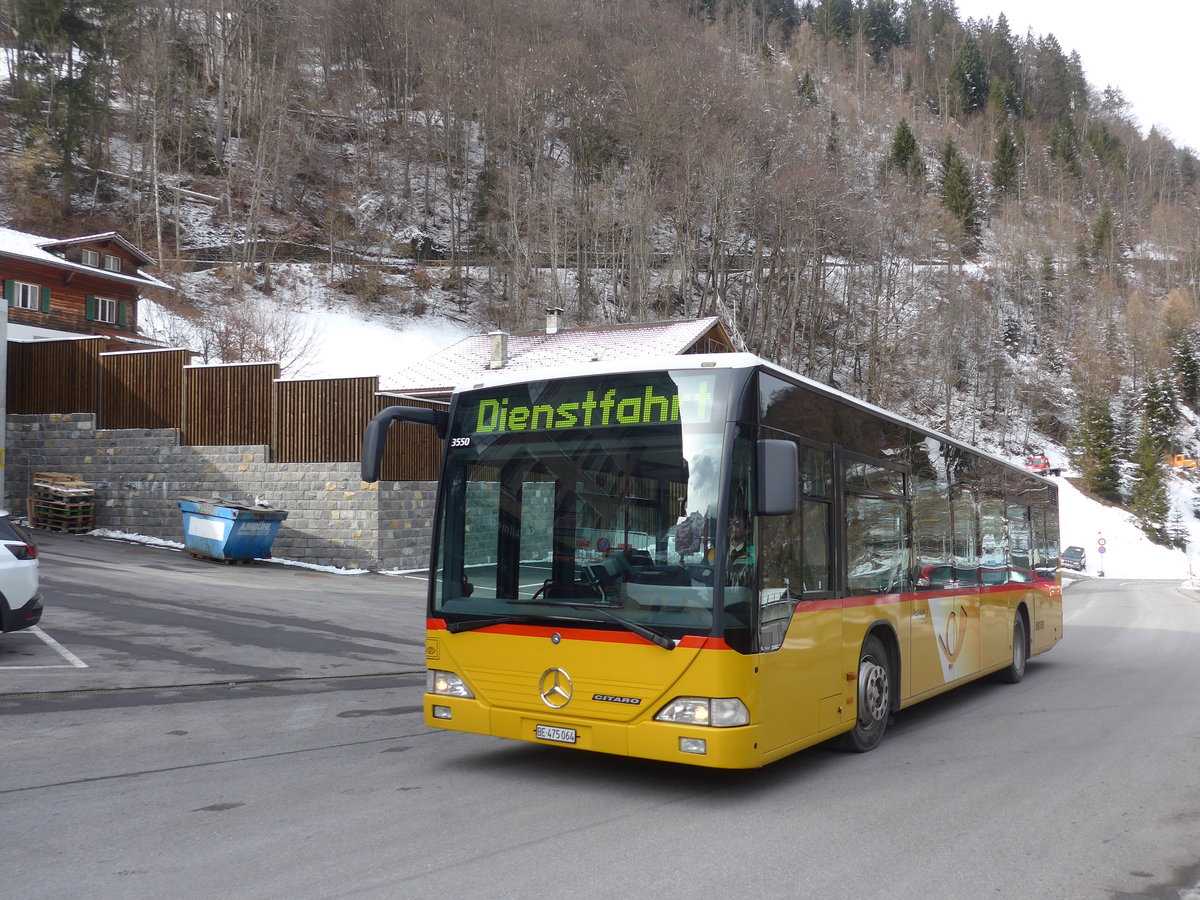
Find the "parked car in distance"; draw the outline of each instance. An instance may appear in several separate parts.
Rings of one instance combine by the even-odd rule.
[[[43,605],[39,590],[38,561],[38,547],[26,532],[5,514],[0,514],[0,633],[7,633],[36,625],[40,621]]]
[[[1027,457],[1025,463],[1026,470],[1038,474],[1049,476],[1058,476],[1062,474],[1062,469],[1057,467],[1052,467],[1047,457],[1040,454]]]
[[[1083,547],[1075,546],[1070,546],[1062,551],[1061,558],[1061,565],[1065,568],[1069,568],[1078,571],[1083,570],[1086,566],[1086,552]]]

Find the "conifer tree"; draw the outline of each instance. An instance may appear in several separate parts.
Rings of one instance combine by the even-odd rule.
[[[1172,367],[1178,383],[1180,399],[1194,407],[1200,399],[1200,359],[1198,359],[1191,334],[1184,333],[1178,336],[1171,348]]]
[[[1049,145],[1052,157],[1059,165],[1063,171],[1077,178],[1082,176],[1082,167],[1079,148],[1080,142],[1078,132],[1073,121],[1069,115],[1064,115],[1050,134]]]
[[[1000,127],[1008,119],[1008,98],[1005,84],[999,78],[991,78],[990,83],[987,102],[987,106],[991,120],[996,127]]]
[[[1161,443],[1154,433],[1149,419],[1145,417],[1134,458],[1135,468],[1128,507],[1136,518],[1144,533],[1154,542],[1164,545],[1171,544],[1168,522],[1170,507],[1167,492]]]
[[[994,151],[994,158],[991,174],[991,180],[993,185],[1000,193],[1010,193],[1016,190],[1019,172],[1018,149],[1010,127],[1006,123],[1001,129],[996,139]]]
[[[881,65],[885,56],[891,48],[901,43],[901,31],[894,0],[868,0],[858,11],[862,21],[861,30],[873,61],[877,65]]]
[[[977,247],[981,229],[980,212],[973,179],[970,169],[951,138],[947,138],[941,153],[941,196],[943,204],[961,230],[964,251]]]
[[[1113,416],[1115,432],[1114,451],[1118,459],[1132,461],[1136,453],[1137,444],[1141,431],[1141,416],[1134,396],[1123,392],[1113,407]]]
[[[1184,523],[1182,517],[1178,511],[1172,510],[1169,517],[1167,528],[1167,532],[1169,544],[1180,549],[1187,550],[1191,530]]]
[[[1091,256],[1095,259],[1101,271],[1107,272],[1111,276],[1115,272],[1118,255],[1118,241],[1116,220],[1111,206],[1105,203],[1092,228]]]
[[[914,134],[906,119],[902,119],[897,127],[892,143],[891,151],[888,158],[888,165],[904,173],[909,180],[916,181],[923,179],[925,172],[925,166]]]
[[[1159,456],[1166,454],[1173,444],[1175,437],[1175,429],[1179,420],[1178,401],[1170,378],[1156,374],[1147,378],[1142,394],[1142,401],[1145,423],[1145,428],[1157,443]]]
[[[968,34],[960,45],[953,62],[949,76],[951,92],[961,113],[969,114],[985,106],[989,96],[989,82],[986,63],[973,36]]]
[[[809,70],[806,70],[798,83],[797,92],[802,102],[809,106],[816,106],[819,101],[815,83]]]
[[[826,139],[826,154],[831,160],[835,158],[840,154],[839,119],[835,111],[830,111],[829,126]]]
[[[107,70],[129,30],[131,7],[129,0],[14,0],[13,9],[16,40],[16,80],[18,121],[28,137],[41,130],[49,137],[55,153],[64,213],[69,210],[71,192],[75,186],[77,161],[90,131],[95,132],[97,117],[108,109],[103,90]]]
[[[1111,406],[1107,395],[1093,394],[1084,401],[1080,425],[1072,439],[1069,451],[1073,465],[1079,471],[1088,491],[1101,498],[1115,503],[1120,501],[1120,489],[1116,447],[1116,436]]]
[[[1101,165],[1113,168],[1123,173],[1126,169],[1126,159],[1121,140],[1112,130],[1107,121],[1100,119],[1088,124],[1085,141],[1087,147]]]
[[[819,0],[813,16],[813,24],[817,33],[847,45],[854,34],[854,5],[851,0]]]

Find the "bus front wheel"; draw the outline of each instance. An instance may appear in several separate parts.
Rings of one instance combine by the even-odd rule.
[[[861,651],[857,682],[858,706],[855,727],[845,735],[843,742],[844,749],[855,752],[865,752],[873,749],[881,742],[889,720],[891,711],[890,660],[887,651],[878,637],[872,634],[864,643]]]

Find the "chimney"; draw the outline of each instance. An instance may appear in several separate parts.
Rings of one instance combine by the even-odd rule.
[[[551,335],[556,334],[560,326],[560,320],[563,309],[559,307],[550,307],[545,309],[546,315],[546,334]]]
[[[508,333],[501,330],[489,332],[491,351],[491,358],[489,364],[489,369],[499,369],[505,367],[508,362]]]

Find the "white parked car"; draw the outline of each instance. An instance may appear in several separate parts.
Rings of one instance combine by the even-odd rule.
[[[0,514],[0,610],[0,633],[6,633],[36,625],[41,618],[43,606],[39,590],[38,563],[38,547],[26,532],[6,515]]]

